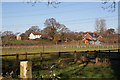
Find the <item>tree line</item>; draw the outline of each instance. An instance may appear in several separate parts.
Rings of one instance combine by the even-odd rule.
[[[74,32],[72,31],[67,27],[63,24],[60,23],[55,20],[57,19],[51,18],[48,19],[46,19],[44,23],[45,28],[42,30],[38,27],[40,26],[33,26],[27,30],[26,29],[25,33],[21,33],[21,38],[22,40],[26,40],[30,39],[28,38],[31,32],[37,32],[42,34],[42,38],[41,36],[40,41],[41,39],[43,40],[47,40],[56,42],[56,44],[59,42],[68,42],[76,40],[74,41],[81,41],[82,39],[82,35],[80,34],[85,32]],[[102,41],[103,40],[102,42],[107,43],[107,42],[112,43],[117,43],[117,37],[118,39],[117,35],[118,35],[116,31],[115,33],[115,29],[111,28],[110,29],[106,29],[106,23],[105,19],[96,19],[95,24],[95,31],[96,33],[101,35],[103,37]],[[20,33],[15,33],[14,35],[12,31],[3,31],[5,32],[1,32],[1,38],[2,40],[7,42],[11,40],[16,40],[16,35]]]

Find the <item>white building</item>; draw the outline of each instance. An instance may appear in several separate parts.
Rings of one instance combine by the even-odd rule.
[[[36,32],[32,32],[29,36],[29,39],[34,39],[42,37],[41,36],[41,34]]]
[[[21,34],[20,33],[16,35],[16,39],[19,40],[21,40]]]

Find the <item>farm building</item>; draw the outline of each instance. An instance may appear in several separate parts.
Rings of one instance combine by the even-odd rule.
[[[83,40],[85,43],[86,44],[94,44],[99,45],[101,40],[102,40],[102,36],[99,35],[94,32],[95,33],[86,32],[88,33],[82,33]]]
[[[16,37],[17,40],[21,40],[21,34],[17,34]]]
[[[36,39],[41,37],[41,34],[37,32],[33,32],[29,35],[29,39]]]

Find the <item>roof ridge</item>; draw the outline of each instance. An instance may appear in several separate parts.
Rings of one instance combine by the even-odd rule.
[[[31,32],[35,35],[42,35],[38,32]]]

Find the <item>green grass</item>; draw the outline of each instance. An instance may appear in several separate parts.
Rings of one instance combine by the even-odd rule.
[[[54,72],[55,73],[57,77],[58,76],[62,78],[112,78],[116,77],[114,69],[110,66],[105,66],[89,65],[85,66],[83,65],[73,64],[73,61],[62,61],[62,63],[60,64],[56,63],[58,62],[58,54],[50,53],[52,54],[43,54],[43,65],[40,64],[40,54],[36,55],[29,55],[27,56],[28,60],[31,60],[33,64],[33,78],[40,78],[41,74],[42,76],[43,74],[44,78],[48,78],[50,76],[48,75],[49,71],[47,67],[46,69],[46,65],[48,67],[52,65],[55,65],[55,68],[52,69],[53,73],[51,73],[51,76]],[[89,46],[83,48],[78,48],[75,46],[71,47],[66,47],[68,48],[60,47],[44,47],[44,52],[55,52],[62,51],[60,52],[69,51],[79,51],[96,50],[104,50],[113,49],[117,49],[117,47],[114,47],[114,48],[110,46],[108,47],[104,47],[100,46],[100,47],[95,46],[91,46],[89,49]],[[38,53],[43,52],[43,47],[21,47],[17,48],[3,48],[2,50],[2,54],[14,54],[18,53],[21,54],[26,52],[29,53]],[[16,57],[14,56],[9,56],[7,57],[2,57],[3,63],[2,61],[2,66],[4,74],[4,76],[6,72],[10,72],[16,68],[20,68],[16,66]],[[69,58],[73,57],[73,53],[69,54],[64,54],[64,53],[60,55],[62,56],[60,57],[65,58]],[[25,60],[25,55],[20,55],[19,57],[20,61],[23,60]],[[119,72],[120,69],[117,69],[117,72]],[[19,74],[19,71],[16,73]],[[119,75],[118,73],[117,76]]]
[[[33,71],[32,75],[33,73],[33,78],[40,78],[41,74],[44,78],[49,78],[50,74],[52,77],[54,72],[55,73],[57,77],[58,76],[62,78],[68,78],[66,79],[70,78],[68,79],[75,78],[117,78],[115,77],[120,75],[119,74],[115,75],[116,73],[112,67],[110,66],[98,66],[94,64],[93,65],[89,65],[85,66],[85,64],[80,65],[72,63],[74,62],[72,61],[66,61],[66,60],[61,62],[60,64],[56,63],[58,62],[58,54],[50,53],[52,54],[46,54],[44,55],[43,53],[43,63],[41,66],[40,61],[40,55],[32,55],[28,56],[28,60],[31,60],[33,64],[33,70],[31,71]],[[3,63],[2,67],[3,65],[3,69],[4,75],[6,72],[10,72],[9,73],[13,70],[17,68],[20,68],[16,66],[16,57],[12,57],[8,56],[10,57],[2,57],[3,62],[1,63]],[[63,58],[67,57],[68,58],[73,57],[73,54],[72,53],[68,55],[68,54],[64,53],[66,54],[62,54],[61,57]],[[20,61],[25,59],[25,55],[24,57],[23,55],[19,57]],[[54,65],[56,66],[52,69],[49,69],[50,65],[51,66]],[[118,74],[120,69],[117,69],[120,67],[113,67],[117,70]],[[50,71],[54,71],[53,72],[49,74]],[[19,71],[16,73],[19,74]],[[46,68],[47,67],[49,68]]]
[[[114,48],[110,46],[108,47],[101,47],[103,46],[97,47],[98,46],[92,47],[93,46],[90,47],[86,46],[88,47],[84,47],[80,48],[81,47],[78,48],[75,46],[71,47],[65,47],[67,48],[61,47],[44,47],[44,50],[43,47],[20,47],[16,48],[18,47],[14,48],[3,48],[2,50],[2,54],[14,54],[19,53],[19,54],[28,52],[26,53],[34,53],[47,52],[57,52],[61,51],[59,52],[72,51],[76,51],[74,50],[79,51],[85,51],[90,50],[88,51],[95,50],[104,50],[113,49],[117,49],[117,46],[114,47]]]
[[[52,75],[53,73],[57,74],[55,75],[58,76],[62,78],[114,78],[115,77],[114,72],[114,71],[111,67],[105,66],[97,66],[93,65],[95,66],[87,65],[85,68],[84,65],[80,65],[73,64],[65,66],[63,67],[57,66],[55,67],[58,67],[52,70],[54,72],[50,74]],[[35,70],[37,71],[33,71],[33,77],[36,78],[40,78],[41,74],[44,78],[46,78],[50,77],[45,73],[49,73],[49,71],[47,70]]]

